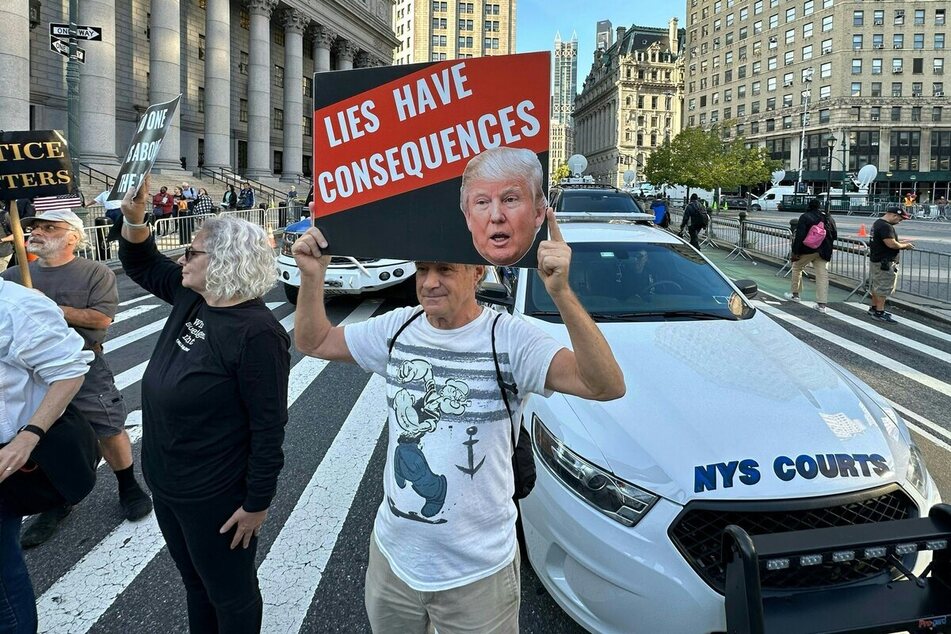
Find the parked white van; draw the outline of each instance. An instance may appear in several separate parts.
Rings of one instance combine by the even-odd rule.
[[[777,211],[778,204],[781,203],[784,195],[791,195],[795,194],[795,186],[775,186],[768,189],[762,196],[755,198],[751,201],[751,209],[755,211]]]

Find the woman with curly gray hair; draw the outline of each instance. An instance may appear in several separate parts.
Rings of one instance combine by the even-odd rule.
[[[282,444],[287,415],[290,338],[261,299],[277,280],[276,258],[263,229],[246,221],[229,217],[208,218],[177,263],[159,254],[145,219],[149,182],[147,177],[137,196],[130,189],[122,203],[123,222],[119,255],[128,277],[173,307],[142,379],[143,442],[142,455],[144,476],[152,491],[156,518],[186,588],[189,625],[191,632],[260,632],[263,605],[254,565],[257,537],[272,499],[283,462]]]

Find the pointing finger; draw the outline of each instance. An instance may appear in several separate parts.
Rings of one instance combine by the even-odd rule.
[[[564,242],[564,240],[556,219],[554,210],[550,207],[547,210],[547,218],[549,233],[549,239],[553,241]]]

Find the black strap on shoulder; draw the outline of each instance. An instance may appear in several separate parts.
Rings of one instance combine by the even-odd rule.
[[[390,340],[388,350],[388,356],[390,356],[395,345],[396,340],[401,333],[415,320],[425,312],[422,310],[416,313],[405,322],[403,323]]]
[[[502,316],[502,312],[496,315],[493,321],[491,333],[491,340],[493,357],[496,373],[496,377],[502,398],[504,404],[509,417],[513,433],[513,451],[518,442],[517,433],[515,430],[515,422],[506,391],[511,391],[514,396],[518,396],[518,389],[515,383],[508,383],[504,382],[499,364],[496,346],[496,327],[499,320]]]

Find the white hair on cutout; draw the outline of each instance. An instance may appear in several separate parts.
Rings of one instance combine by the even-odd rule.
[[[525,181],[532,193],[533,201],[536,208],[547,207],[547,200],[542,187],[543,170],[535,153],[530,150],[502,146],[486,150],[471,159],[464,170],[460,192],[460,207],[465,212],[469,186],[474,180],[502,181],[517,177]]]

